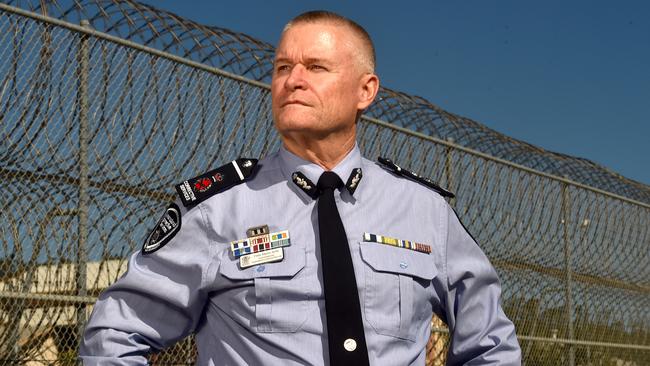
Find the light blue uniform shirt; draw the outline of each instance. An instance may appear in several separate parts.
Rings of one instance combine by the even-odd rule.
[[[257,174],[247,181],[215,195],[188,210],[181,205],[181,228],[173,239],[154,253],[144,255],[139,251],[131,256],[127,273],[99,297],[87,326],[80,353],[85,365],[133,365],[146,363],[145,354],[153,349],[164,348],[192,333],[196,334],[198,365],[319,365],[329,364],[317,218],[317,203],[291,181],[292,172],[299,171],[315,183],[324,169],[282,149],[259,162]],[[345,189],[335,192],[336,203],[346,231],[358,286],[370,363],[374,365],[424,365],[431,318],[434,311],[449,325],[451,340],[448,364],[495,365],[519,365],[521,356],[513,325],[500,307],[500,285],[494,269],[443,198],[431,189],[405,178],[396,176],[363,157],[356,147],[334,170],[345,183],[354,168],[362,168],[363,176],[353,196]],[[284,248],[284,260],[241,269],[230,249],[230,241],[245,238],[247,228],[268,225],[271,232],[289,230],[291,246]],[[363,241],[364,232],[431,245],[431,254],[383,244]]]

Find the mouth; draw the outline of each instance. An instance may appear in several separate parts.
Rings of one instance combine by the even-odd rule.
[[[284,107],[290,105],[296,105],[309,106],[308,104],[302,101],[296,100],[291,100],[287,101],[280,106]]]

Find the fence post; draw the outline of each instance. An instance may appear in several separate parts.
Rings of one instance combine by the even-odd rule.
[[[570,213],[568,184],[563,182],[562,185],[562,198],[561,203],[563,226],[563,235],[566,279],[565,287],[566,295],[565,308],[567,320],[568,332],[567,336],[569,340],[574,341],[573,312],[572,287],[572,270],[571,266],[572,258],[571,245],[569,237],[569,233]],[[575,347],[573,343],[569,343],[569,366],[575,366]]]
[[[452,171],[453,155],[452,157],[453,152],[453,148],[449,146],[445,146],[445,176],[446,180],[444,188],[445,188],[452,192],[455,192],[455,189],[451,186],[453,186]],[[453,137],[447,137],[446,140],[451,143],[455,142]],[[455,198],[452,198],[448,201],[455,202]]]
[[[78,296],[87,296],[87,291],[86,279],[87,251],[86,244],[88,236],[88,177],[89,170],[88,159],[88,83],[89,63],[88,34],[81,34],[78,58],[79,65],[78,86],[79,120],[79,169],[78,232],[77,265],[76,278],[76,292]],[[81,342],[86,321],[86,304],[80,302],[76,308],[77,341]],[[90,28],[90,23],[85,19],[80,22],[81,27]]]

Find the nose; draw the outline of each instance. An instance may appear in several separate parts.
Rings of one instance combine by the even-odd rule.
[[[291,91],[298,89],[306,89],[307,83],[305,79],[305,75],[306,69],[303,65],[297,64],[292,67],[289,75],[285,81],[285,88]]]

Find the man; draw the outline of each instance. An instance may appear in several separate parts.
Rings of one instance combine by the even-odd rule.
[[[500,287],[495,271],[441,195],[446,193],[425,181],[391,165],[392,172],[362,157],[356,143],[356,123],[361,112],[373,102],[380,84],[374,72],[374,48],[365,30],[349,20],[328,12],[307,12],[287,24],[277,49],[272,82],[272,106],[275,125],[282,138],[283,149],[256,164],[253,159],[243,159],[178,185],[179,202],[170,206],[141,249],[130,258],[128,273],[100,296],[89,321],[79,356],[88,364],[142,364],[146,353],[163,348],[195,332],[199,365],[316,365],[331,364],[424,365],[431,315],[438,314],[449,326],[451,339],[448,364],[520,365],[520,352],[512,323],[505,316],[499,304]],[[359,355],[358,362],[346,361],[346,355]],[[339,328],[352,327],[361,326],[349,334]],[[339,295],[351,287],[355,295]],[[343,237],[343,245],[337,246],[336,236]],[[322,182],[332,177],[332,187]]]

